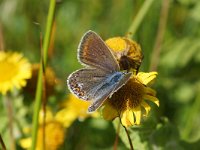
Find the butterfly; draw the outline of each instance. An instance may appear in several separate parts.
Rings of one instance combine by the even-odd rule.
[[[70,91],[79,98],[86,101],[92,101],[92,102],[88,109],[88,112],[94,112],[103,104],[106,99],[111,97],[113,93],[120,89],[124,85],[125,85],[131,77],[132,73],[125,71],[120,71],[120,67],[111,51],[99,35],[89,29],[83,36],[78,47],[78,51],[77,55],[79,62],[85,67],[81,69],[74,72],[70,74],[67,80],[67,84]]]

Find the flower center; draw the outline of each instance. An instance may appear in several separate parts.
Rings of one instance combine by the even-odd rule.
[[[135,108],[140,105],[143,99],[143,97],[145,93],[145,86],[142,84],[138,82],[133,78],[132,78],[120,89],[115,93],[112,96],[109,100],[109,103],[116,109],[120,112],[125,110],[127,109],[131,109]]]
[[[12,79],[13,77],[14,76],[15,76],[18,70],[18,66],[17,66],[13,63],[8,62],[4,60],[5,61],[0,61],[0,82],[4,82]]]

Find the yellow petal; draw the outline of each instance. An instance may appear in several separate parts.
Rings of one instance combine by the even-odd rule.
[[[145,88],[147,95],[156,96],[156,91],[149,87],[147,87]]]
[[[69,94],[68,100],[67,98],[61,105],[62,107],[66,107],[65,108],[70,110],[71,112],[68,111],[68,113],[76,115],[78,119],[83,120],[88,117],[98,117],[99,115],[99,113],[97,111],[93,113],[87,113],[88,108],[91,104],[92,103],[88,101],[84,101],[78,98],[72,94]]]
[[[145,86],[146,85],[150,82],[155,79],[158,73],[156,72],[151,72],[147,73],[143,72],[139,72],[137,75],[137,77],[141,83],[142,82]]]
[[[106,103],[102,111],[103,118],[106,120],[112,120],[118,116],[119,116],[117,110],[115,109],[110,105],[108,104],[110,103]]]
[[[120,52],[126,49],[126,42],[123,38],[119,37],[113,37],[115,38],[111,38],[105,41],[109,48],[110,48],[114,51],[116,52]]]
[[[132,111],[127,109],[128,110],[126,110],[122,113],[121,118],[122,125],[126,127],[131,126],[135,124],[134,122],[134,118],[133,113]]]
[[[66,108],[64,109],[63,109],[57,112],[55,116],[55,120],[59,121],[60,122],[65,126],[63,127],[67,127],[66,128],[70,126],[74,121],[75,120],[79,117],[78,116],[76,113],[75,114],[73,110]]]
[[[45,118],[45,122],[47,122],[53,120],[53,114],[50,108],[48,106],[46,109],[46,113],[45,116],[46,114]],[[43,124],[44,113],[43,110],[40,110],[39,115],[39,124]]]
[[[65,129],[61,123],[54,120],[54,121],[49,122],[46,124],[45,125],[45,129],[43,125],[38,128],[37,137],[37,141],[36,150],[44,150],[43,147],[43,142],[44,136],[43,131],[45,130],[45,149],[48,150],[58,150],[60,146],[61,146],[64,141],[65,133]]]
[[[139,125],[141,121],[141,107],[139,106],[133,109],[133,110],[135,117],[135,124]]]
[[[22,130],[24,134],[30,134],[31,132],[31,127],[24,127]]]
[[[29,138],[21,139],[19,142],[20,146],[25,149],[29,149],[31,146],[32,140],[30,136]]]
[[[142,104],[142,106],[145,110],[146,114],[145,112],[144,116],[147,116],[151,108],[145,101],[142,101],[141,106]]]
[[[159,100],[155,97],[150,95],[146,95],[145,94],[144,99],[149,100],[153,102],[158,106],[159,106]]]
[[[4,96],[8,91],[12,91],[14,88],[19,89],[26,85],[27,79],[31,78],[31,66],[26,58],[24,58],[22,54],[19,53],[7,52],[0,51],[0,56],[2,56],[2,58],[0,60],[0,94],[1,92]]]

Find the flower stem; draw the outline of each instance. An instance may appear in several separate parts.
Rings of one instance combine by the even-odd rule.
[[[48,51],[50,39],[52,26],[54,17],[56,2],[55,0],[50,0],[48,15],[46,27],[46,29],[42,51],[41,63],[39,72],[38,76],[37,87],[35,99],[34,111],[33,118],[33,122],[32,139],[32,145],[31,149],[34,150],[36,149],[36,142],[38,126],[38,122],[39,112],[41,105],[41,100],[43,88],[42,86],[43,84],[42,78],[43,76],[43,69],[44,71],[46,66],[47,60]]]
[[[3,51],[5,47],[4,42],[3,30],[1,24],[0,25],[0,52],[2,50]]]
[[[160,54],[162,43],[163,40],[166,27],[168,15],[169,9],[170,0],[163,0],[162,3],[161,11],[160,16],[158,29],[156,39],[152,53],[152,55],[150,67],[150,71],[156,71],[158,66],[160,55]]]
[[[5,104],[7,109],[8,119],[9,132],[10,136],[10,149],[12,150],[16,150],[15,141],[13,130],[13,119],[14,121],[13,116],[13,110],[12,103],[8,94],[7,96],[6,94],[5,99]]]
[[[0,145],[1,143],[2,150],[6,150],[6,147],[3,140],[1,136],[1,133],[0,136]]]
[[[127,32],[128,34],[127,33],[128,38],[132,38],[132,37],[136,32],[144,17],[148,11],[150,7],[154,0],[145,0],[145,1],[142,6],[135,18],[134,18],[132,23]]]
[[[120,126],[121,125],[120,122],[121,121],[119,121],[116,133],[116,136],[113,150],[117,150],[118,142],[119,142],[119,138]]]
[[[42,141],[43,145],[43,149],[45,150],[46,149],[45,145],[46,146],[45,144],[46,138],[45,130],[46,124],[45,120],[46,122],[46,104],[47,100],[46,95],[46,76],[47,75],[43,74],[43,102],[42,106],[43,114],[43,124],[42,122],[43,128],[41,129],[43,129],[42,133],[43,131],[42,135],[43,134],[42,138],[43,136],[43,143]]]
[[[125,130],[129,141],[130,147],[131,150],[134,150],[132,142],[128,131],[126,127],[124,126],[123,126]]]

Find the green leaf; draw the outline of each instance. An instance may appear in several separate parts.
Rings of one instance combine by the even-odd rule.
[[[150,139],[150,143],[153,144],[153,147],[168,149],[171,148],[177,149],[181,149],[181,147],[179,143],[179,133],[176,127],[174,126],[170,123],[169,122],[167,118],[164,118],[162,123],[157,124],[155,131],[151,134]]]

